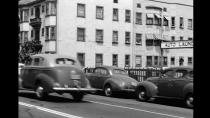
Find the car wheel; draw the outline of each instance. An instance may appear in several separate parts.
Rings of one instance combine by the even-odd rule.
[[[48,94],[44,92],[44,89],[41,84],[37,84],[36,89],[35,87],[36,97],[41,100],[46,98],[48,95]]]
[[[105,96],[111,97],[112,95],[113,97],[113,91],[111,85],[106,85],[104,89],[104,92]]]
[[[149,99],[149,98],[146,93],[146,89],[144,88],[140,88],[136,90],[138,91],[136,92],[138,100],[143,101],[148,101]]]
[[[71,93],[72,96],[74,100],[79,102],[80,100],[81,102],[84,97],[84,93]]]
[[[193,108],[193,94],[188,94],[185,99],[185,104],[186,102],[187,107],[192,108]]]

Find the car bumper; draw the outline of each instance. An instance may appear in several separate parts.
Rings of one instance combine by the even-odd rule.
[[[54,87],[53,90],[57,92],[85,92],[86,93],[90,92],[94,92],[97,90],[93,88],[64,88]]]
[[[133,89],[121,89],[121,91],[130,92],[135,92],[135,90]]]

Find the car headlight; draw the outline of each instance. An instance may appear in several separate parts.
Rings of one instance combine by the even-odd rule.
[[[137,83],[135,82],[131,82],[131,85],[135,87],[137,86]]]

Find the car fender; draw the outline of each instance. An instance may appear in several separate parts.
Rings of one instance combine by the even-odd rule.
[[[35,85],[36,87],[37,82],[41,82],[41,83],[44,88],[44,92],[53,92],[53,89],[55,80],[51,77],[47,75],[43,74],[40,74],[36,76],[35,81],[36,79]]]
[[[138,83],[135,91],[137,91],[137,89],[141,88],[139,87],[144,87],[146,89],[146,93],[148,97],[151,97],[156,95],[157,93],[157,87],[154,83],[147,81],[143,81]]]
[[[188,93],[193,93],[193,83],[188,83],[188,85],[187,83],[183,89],[183,97],[182,95],[183,99],[184,99]]]
[[[110,78],[106,80],[103,85],[103,89],[105,86],[105,85],[110,84],[111,85],[113,90],[116,91],[121,89],[120,83],[121,84],[123,83],[119,80],[111,78]]]

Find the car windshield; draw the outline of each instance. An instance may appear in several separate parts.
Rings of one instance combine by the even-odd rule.
[[[74,60],[66,58],[59,58],[57,59],[56,60],[56,64],[65,64],[72,65],[76,65],[76,62]]]
[[[127,75],[126,71],[125,70],[115,69],[114,68],[113,73],[116,74]]]

